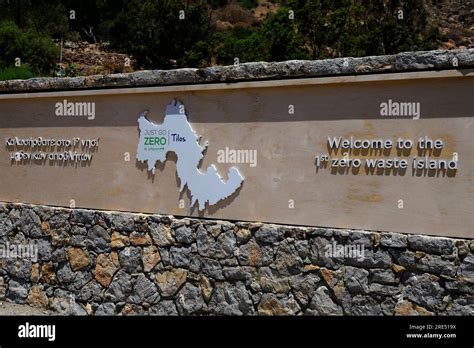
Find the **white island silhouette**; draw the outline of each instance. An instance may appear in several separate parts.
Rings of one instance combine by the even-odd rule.
[[[165,118],[161,125],[155,124],[146,118],[147,111],[141,113],[138,119],[139,135],[139,141],[137,149],[137,161],[147,162],[148,170],[155,174],[157,162],[165,162],[167,153],[171,151],[177,155],[177,175],[180,181],[180,193],[187,187],[191,196],[191,207],[198,201],[198,210],[204,210],[206,202],[211,206],[233,194],[242,184],[244,179],[236,167],[229,168],[227,183],[220,176],[215,166],[211,164],[204,173],[199,168],[199,164],[208,145],[207,140],[203,146],[199,144],[200,138],[192,128],[187,119],[184,107],[179,101],[173,100],[166,108]]]

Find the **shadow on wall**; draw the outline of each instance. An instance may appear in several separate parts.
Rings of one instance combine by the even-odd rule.
[[[420,104],[421,112],[420,119],[459,117],[472,117],[471,110],[467,103],[471,100],[472,93],[469,78],[452,78],[450,79],[426,79],[395,81],[383,81],[317,85],[298,85],[288,86],[195,91],[185,92],[171,92],[116,95],[95,95],[80,97],[75,96],[15,99],[0,100],[0,128],[47,127],[115,127],[136,126],[140,111],[146,108],[150,110],[156,123],[162,122],[166,105],[175,98],[185,101],[189,122],[204,123],[277,122],[302,121],[404,119],[408,122],[413,121],[408,117],[393,117],[381,116],[381,104],[390,100],[401,102],[415,102]],[[89,120],[85,117],[55,116],[55,103],[64,101],[95,103],[95,119]]]
[[[191,207],[189,207],[189,214],[193,214],[196,212],[199,217],[203,217],[207,209],[207,215],[211,215],[224,208],[231,204],[234,199],[238,196],[244,184],[244,180],[240,187],[229,196],[219,201],[215,204],[211,206],[206,202],[206,208],[203,210],[198,210],[198,201]],[[169,151],[166,156],[166,161],[164,162],[157,162],[154,167],[159,171],[158,175],[163,172],[166,166],[166,163],[168,161],[174,162],[175,166],[177,162],[177,156],[175,152]],[[154,183],[157,174],[152,174],[148,169],[148,164],[144,161],[140,161],[136,160],[136,167],[141,171],[147,171],[148,179]],[[186,194],[188,205],[191,201],[191,194],[189,190],[185,184],[184,189],[180,192],[179,196],[179,200],[181,201]],[[180,179],[176,170],[175,174],[176,182],[176,190],[179,190],[180,186]],[[201,170],[202,158],[199,164],[199,170]],[[203,158],[205,157],[206,149],[203,153]],[[176,202],[177,206],[180,202]]]

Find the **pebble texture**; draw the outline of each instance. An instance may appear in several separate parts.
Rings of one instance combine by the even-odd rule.
[[[146,71],[140,71],[124,74],[99,75],[69,78],[35,78],[27,80],[20,80],[0,81],[0,93],[66,90],[144,86],[156,86],[247,81],[259,81],[264,80],[353,75],[383,73],[434,70],[465,69],[474,67],[474,49],[463,49],[465,50],[406,52],[392,55],[351,58],[343,58],[320,60],[295,60],[279,62],[259,62],[245,63],[235,66],[216,66],[199,69],[154,70]]]
[[[244,223],[155,215],[135,214],[0,203],[0,244],[35,244],[38,249],[38,259],[14,258],[0,258],[0,300],[42,308],[64,315],[347,315],[474,315],[474,241],[426,236],[252,223]],[[364,246],[364,257],[326,256],[326,245]]]

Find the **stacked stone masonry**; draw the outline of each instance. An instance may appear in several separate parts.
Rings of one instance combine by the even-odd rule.
[[[457,239],[367,231],[290,226],[256,223],[219,221],[158,215],[137,214],[0,203],[0,245],[37,245],[38,260],[26,258],[0,258],[0,299],[49,309],[64,315],[401,315],[474,315],[474,240]],[[364,257],[328,257],[328,246],[363,246]]]

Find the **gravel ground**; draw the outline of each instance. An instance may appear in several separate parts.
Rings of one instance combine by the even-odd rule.
[[[29,306],[29,305],[11,303],[7,302],[0,302],[0,316],[35,316],[54,315],[54,313],[50,311]]]

